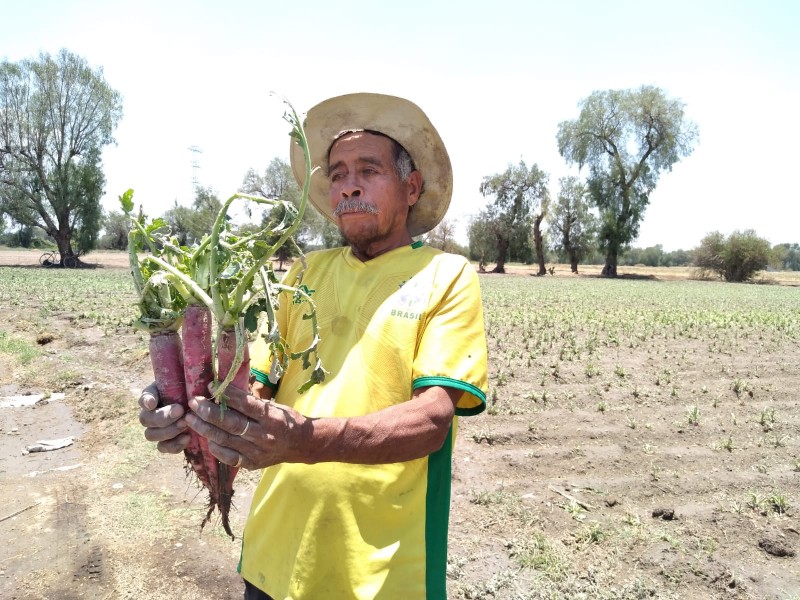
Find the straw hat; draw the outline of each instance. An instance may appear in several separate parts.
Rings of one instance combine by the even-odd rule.
[[[451,199],[453,184],[451,163],[442,139],[423,111],[410,101],[398,97],[368,93],[357,93],[332,98],[319,103],[308,111],[304,124],[313,167],[320,167],[312,176],[309,199],[320,213],[335,223],[328,195],[327,160],[330,147],[341,132],[360,129],[376,131],[393,138],[407,150],[423,178],[424,192],[409,214],[408,228],[411,235],[416,236],[432,230],[445,215]],[[302,149],[292,140],[290,153],[292,169],[298,183],[302,188],[305,178],[305,162]]]

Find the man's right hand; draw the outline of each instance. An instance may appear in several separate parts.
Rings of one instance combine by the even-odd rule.
[[[157,442],[157,447],[160,452],[174,454],[180,453],[189,445],[190,437],[188,427],[183,417],[185,412],[183,407],[179,404],[159,406],[159,395],[154,381],[144,389],[139,399],[140,412],[139,421],[145,428],[145,438],[149,441]]]

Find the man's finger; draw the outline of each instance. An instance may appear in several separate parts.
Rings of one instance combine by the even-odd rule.
[[[166,406],[153,410],[142,410],[139,414],[139,420],[142,425],[149,428],[163,428],[173,424],[185,414],[184,408],[179,403]]]
[[[141,394],[139,400],[139,404],[142,409],[153,411],[158,407],[159,399],[159,394],[155,382],[153,382],[144,389]]]
[[[193,398],[190,402],[190,407],[195,415],[201,419],[204,424],[213,425],[216,429],[221,430],[227,435],[237,437],[241,436],[251,427],[251,419],[228,404],[228,408],[223,411],[217,404],[207,399],[199,398]],[[216,433],[204,428],[201,424],[195,422],[190,414],[187,419],[191,427],[200,434],[211,439]]]
[[[187,448],[190,442],[190,436],[187,432],[169,440],[161,441],[157,444],[158,450],[163,453],[178,454]]]
[[[188,434],[186,422],[181,420],[176,423],[165,427],[146,427],[144,433],[146,440],[153,442],[161,442],[170,440],[178,437],[183,434]]]
[[[241,466],[246,462],[244,455],[237,451],[218,444],[210,440],[208,446],[212,454],[220,461],[230,466],[236,466],[241,456],[242,462],[238,465]]]
[[[226,400],[227,407],[235,410],[253,419],[257,419],[264,415],[265,403],[263,400],[257,398],[238,388],[232,386],[228,386],[224,393]]]

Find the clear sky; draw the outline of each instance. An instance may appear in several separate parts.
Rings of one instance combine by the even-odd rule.
[[[107,81],[124,96],[124,116],[104,157],[107,209],[115,209],[117,196],[130,187],[150,215],[161,214],[175,202],[190,204],[193,176],[224,198],[237,191],[248,168],[263,170],[274,157],[288,159],[289,139],[281,102],[268,94],[273,90],[288,98],[301,113],[327,97],[361,90],[409,97],[426,111],[445,141],[454,167],[455,191],[448,217],[459,219],[462,235],[468,220],[485,202],[478,190],[481,180],[522,159],[550,173],[551,194],[558,193],[558,177],[578,172],[568,168],[556,149],[557,124],[578,117],[577,102],[595,90],[633,88],[652,83],[685,103],[686,115],[699,126],[699,141],[694,152],[662,177],[643,219],[637,246],[663,245],[666,250],[694,248],[707,232],[752,229],[772,243],[800,242],[800,200],[795,149],[800,136],[800,3],[793,0],[570,1],[494,0],[490,2],[338,0],[115,1],[109,0],[0,0],[0,57],[14,61],[66,48],[102,68]]]

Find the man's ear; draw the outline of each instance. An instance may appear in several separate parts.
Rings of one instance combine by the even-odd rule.
[[[409,207],[413,206],[418,201],[421,194],[423,181],[421,173],[417,170],[413,170],[410,174],[406,183],[408,187],[408,191],[407,198]]]

